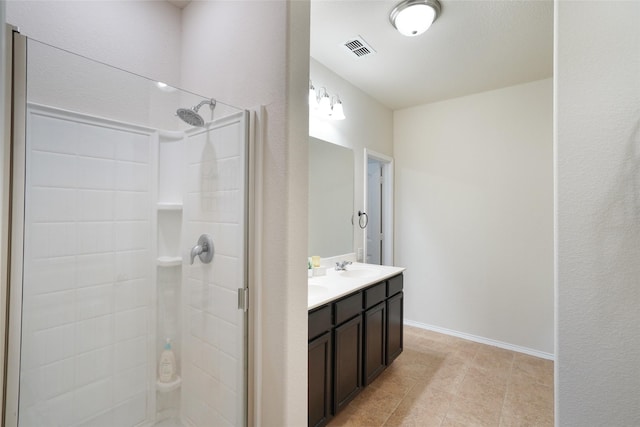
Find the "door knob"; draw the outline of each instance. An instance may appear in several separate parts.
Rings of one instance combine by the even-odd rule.
[[[210,263],[213,258],[214,252],[214,248],[212,239],[210,235],[206,234],[202,234],[199,238],[196,246],[191,249],[190,256],[190,264],[193,265],[196,256],[198,256],[201,262],[205,264]]]

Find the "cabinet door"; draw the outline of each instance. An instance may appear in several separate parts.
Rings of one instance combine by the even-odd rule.
[[[384,301],[365,312],[364,317],[364,384],[365,386],[372,382],[385,368],[385,337],[386,305]]]
[[[387,300],[387,315],[386,326],[387,330],[386,349],[386,363],[387,365],[391,364],[396,357],[401,354],[403,347],[403,293],[400,292]]]
[[[324,425],[331,417],[331,332],[327,332],[310,342],[308,348],[308,426],[313,427]]]
[[[358,316],[334,329],[334,402],[334,413],[337,413],[357,395],[362,390],[362,315]]]

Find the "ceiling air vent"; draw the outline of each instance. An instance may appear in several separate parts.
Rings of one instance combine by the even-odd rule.
[[[376,53],[376,52],[362,37],[358,36],[354,38],[347,41],[343,44],[344,48],[350,53],[354,55],[358,58],[369,56]]]

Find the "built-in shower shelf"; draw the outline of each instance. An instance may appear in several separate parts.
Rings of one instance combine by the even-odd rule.
[[[182,257],[176,256],[177,257],[165,256],[160,256],[162,257],[158,257],[157,262],[158,266],[164,267],[168,267],[181,266],[182,264]]]
[[[180,376],[176,376],[175,380],[171,382],[160,382],[160,380],[157,380],[156,385],[156,389],[160,392],[166,393],[169,392],[176,390],[181,386],[182,381]]]
[[[164,202],[162,203],[158,203],[157,205],[157,209],[163,211],[180,211],[184,208],[182,203],[170,203]]]

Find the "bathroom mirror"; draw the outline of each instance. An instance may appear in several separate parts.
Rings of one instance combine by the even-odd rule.
[[[336,256],[353,252],[353,227],[352,223],[354,192],[354,156],[352,150],[329,142],[310,137],[309,144],[309,208],[308,255],[318,255],[322,257]]]

